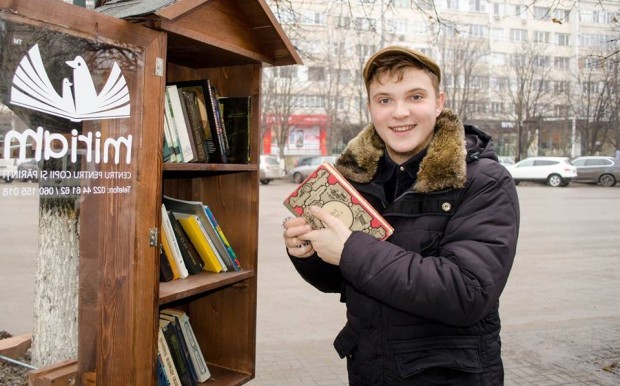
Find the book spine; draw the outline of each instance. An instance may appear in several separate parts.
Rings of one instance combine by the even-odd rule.
[[[177,217],[182,226],[185,230],[204,262],[204,267],[202,269],[217,273],[222,271],[223,267],[219,262],[213,250],[209,244],[206,234],[203,233],[194,215],[188,215],[185,217]]]
[[[166,208],[163,203],[161,212],[163,229],[164,234],[167,239],[169,245],[175,262],[178,268],[180,278],[186,278],[189,274],[189,273],[183,259],[179,246],[170,222]]]
[[[207,240],[217,259],[222,267],[222,271],[228,271],[228,266],[223,258],[219,252],[207,229],[207,225],[204,224],[200,217],[194,216],[200,228],[206,237]]]
[[[173,119],[172,107],[168,91],[167,89],[164,94],[165,101],[164,102],[164,109],[166,120],[167,125],[170,135],[172,152],[176,155],[175,162],[184,162],[183,155],[179,141],[178,131],[176,125],[174,118]]]
[[[173,275],[173,279],[180,279],[180,273],[177,265],[172,254],[172,251],[169,244],[168,239],[164,230],[162,229],[160,232],[160,240],[163,251],[165,256],[167,260]]]
[[[168,215],[176,238],[179,245],[179,248],[186,266],[189,274],[197,274],[202,270],[204,263],[200,257],[195,247],[191,242],[183,229],[181,225],[171,211],[168,211]]]
[[[168,380],[171,386],[183,386],[179,378],[167,341],[164,334],[163,327],[160,326],[158,330],[158,351],[161,356],[162,360],[162,364]]]
[[[198,382],[197,376],[186,340],[183,329],[177,316],[168,314],[161,312],[159,317],[169,320],[174,331],[179,341],[180,346],[183,357],[183,360],[186,365],[194,384]]]
[[[194,154],[192,150],[188,129],[185,123],[185,119],[183,113],[182,106],[179,99],[178,90],[176,85],[166,86],[166,94],[168,97],[170,108],[170,114],[176,128],[182,155],[183,155],[183,162],[188,163],[194,161]]]
[[[199,346],[189,319],[186,313],[181,311],[170,309],[163,309],[162,313],[176,317],[177,320],[182,330],[185,341],[187,347],[199,382],[205,382],[211,376],[206,362]]]
[[[209,162],[208,154],[206,146],[206,141],[204,129],[202,125],[202,120],[200,114],[197,97],[195,93],[189,90],[179,89],[181,94],[181,99],[184,103],[190,129],[196,146],[197,156],[197,162]]]
[[[157,355],[157,372],[158,386],[168,386],[171,384],[170,383],[164,369],[162,360],[161,355],[159,352]]]
[[[160,257],[159,255],[160,263],[160,281],[165,282],[170,281],[174,279],[174,275],[167,256],[165,252],[162,244],[160,242],[159,248],[160,246]]]
[[[213,139],[217,142],[218,153],[221,163],[228,163],[226,144],[224,138],[221,116],[220,111],[219,102],[215,94],[215,91],[210,81],[207,78],[206,83],[207,95],[205,96],[208,100],[209,106],[209,113],[211,117],[210,123],[212,123],[211,127]]]
[[[219,239],[223,245],[235,271],[240,271],[241,267],[240,263],[231,245],[228,241],[226,237],[210,208],[205,204],[204,209],[206,214],[211,224],[214,228]]]
[[[172,324],[170,321],[163,327],[164,333],[170,352],[172,359],[182,385],[185,386],[194,386],[195,383],[188,368],[179,337]]]

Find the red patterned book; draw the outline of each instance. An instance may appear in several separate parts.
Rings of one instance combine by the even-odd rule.
[[[393,232],[393,228],[330,163],[323,163],[300,184],[284,201],[284,205],[296,216],[304,216],[310,225],[315,229],[323,228],[321,222],[309,213],[308,208],[313,205],[326,209],[333,215],[342,221],[353,231],[361,231],[369,234],[381,240],[386,240]]]

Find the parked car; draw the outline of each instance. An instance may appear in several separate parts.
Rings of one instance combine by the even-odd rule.
[[[285,178],[285,172],[283,167],[278,158],[279,157],[268,155],[260,155],[260,182],[265,185],[270,183],[272,180],[276,179]]]
[[[597,156],[584,156],[575,158],[571,163],[577,168],[577,177],[572,180],[577,182],[598,184],[607,187],[614,187],[620,178],[620,160],[611,157]]]
[[[516,184],[522,181],[541,182],[553,187],[568,186],[571,180],[578,176],[575,168],[567,157],[530,157],[511,165],[505,165],[511,174]]]
[[[291,181],[299,184],[304,180],[321,164],[325,162],[331,163],[333,164],[338,156],[312,156],[310,157],[306,157],[299,159],[295,165],[288,173],[288,179]]]
[[[8,183],[12,182],[17,172],[17,167],[14,159],[8,159],[0,158],[0,179]]]
[[[515,157],[505,156],[498,156],[499,163],[506,166],[507,165],[512,165],[515,163],[514,158]]]
[[[31,158],[32,159],[27,159],[17,165],[17,169],[19,173],[18,173],[22,181],[27,182],[27,181],[38,182],[39,168],[38,162]]]

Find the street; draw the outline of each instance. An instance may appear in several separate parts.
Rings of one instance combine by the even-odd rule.
[[[555,188],[534,184],[520,184],[518,188],[521,207],[521,227],[518,253],[512,273],[501,300],[503,355],[506,371],[506,385],[620,385],[620,311],[618,296],[620,285],[620,186],[612,188],[575,184],[565,188]],[[332,346],[332,341],[344,323],[344,308],[337,295],[319,293],[299,277],[288,260],[282,242],[282,220],[290,215],[281,203],[296,185],[281,179],[260,187],[260,208],[256,379],[250,385],[347,385],[345,362],[339,359]],[[0,284],[1,303],[0,329],[15,335],[32,331],[33,284],[35,271],[37,212],[36,197],[6,198],[0,196],[1,223]],[[0,193],[4,187],[30,186],[26,183],[0,184]]]

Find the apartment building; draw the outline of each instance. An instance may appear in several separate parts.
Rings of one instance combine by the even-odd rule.
[[[448,106],[459,113],[465,122],[475,124],[494,136],[499,153],[510,156],[544,154],[575,156],[584,152],[612,153],[620,145],[618,78],[620,23],[620,3],[616,0],[579,0],[570,2],[507,0],[347,0],[315,1],[291,0],[286,2],[271,0],[269,4],[304,59],[304,66],[265,71],[264,81],[272,85],[266,88],[264,112],[274,123],[274,116],[282,116],[277,104],[287,104],[288,122],[265,128],[270,142],[263,151],[276,153],[278,142],[274,133],[282,127],[296,134],[286,137],[285,155],[337,152],[369,120],[365,110],[366,98],[360,74],[364,62],[377,48],[390,44],[399,44],[418,49],[435,58],[443,69],[443,87],[448,97]],[[615,123],[615,128],[593,132],[593,127],[611,126]],[[585,142],[600,142],[599,146],[583,146]],[[311,124],[312,120],[325,122],[321,125]]]

